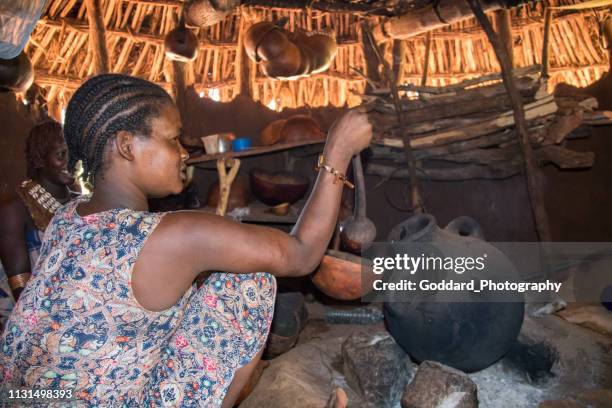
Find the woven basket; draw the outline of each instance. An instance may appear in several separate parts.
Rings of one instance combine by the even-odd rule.
[[[207,0],[191,0],[185,6],[185,20],[187,25],[200,28],[214,25],[225,19],[239,4],[239,0],[221,0],[214,2]]]

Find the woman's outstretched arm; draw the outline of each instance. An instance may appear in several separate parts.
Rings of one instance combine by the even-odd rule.
[[[144,307],[154,310],[162,310],[172,305],[186,290],[199,272],[207,270],[218,270],[239,273],[265,271],[277,276],[301,276],[310,273],[319,263],[326,249],[334,229],[338,213],[343,184],[327,171],[320,170],[311,194],[292,232],[288,234],[273,228],[236,223],[221,217],[194,211],[185,211],[167,214],[145,245],[135,266],[132,281],[136,297]],[[365,114],[353,109],[339,119],[329,132],[324,152],[326,163],[345,175],[351,157],[370,144],[372,130]]]

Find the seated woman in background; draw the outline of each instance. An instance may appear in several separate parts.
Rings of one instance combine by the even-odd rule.
[[[7,276],[9,285],[16,300],[19,296],[30,276],[31,271],[37,259],[43,234],[55,211],[75,195],[69,188],[75,180],[67,170],[68,158],[68,149],[63,136],[61,125],[51,121],[34,126],[26,141],[27,180],[17,187],[15,196],[0,205],[0,260]],[[0,301],[0,312],[10,311],[14,300],[7,294]]]
[[[36,270],[9,319],[0,344],[0,383],[37,389],[73,390],[75,397],[95,406],[182,406],[231,407],[261,356],[272,317],[276,289],[275,276],[304,276],[316,268],[324,254],[336,223],[343,183],[338,173],[344,173],[351,157],[370,144],[371,128],[364,113],[349,111],[330,130],[324,152],[325,167],[321,167],[313,191],[292,233],[259,226],[235,223],[225,218],[196,211],[149,213],[146,199],[181,192],[188,155],[180,143],[181,125],[179,112],[168,94],[154,83],[113,73],[90,78],[75,93],[67,108],[64,132],[70,150],[71,164],[81,159],[85,177],[94,187],[92,196],[80,198],[59,209],[47,230]],[[201,271],[229,271],[212,274],[198,290],[191,283]]]

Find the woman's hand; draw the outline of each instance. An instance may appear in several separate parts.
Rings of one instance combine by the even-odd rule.
[[[358,108],[349,110],[334,123],[328,133],[328,137],[327,141],[326,150],[333,148],[346,153],[350,158],[369,146],[372,136],[372,126],[369,121],[368,117],[363,108]]]

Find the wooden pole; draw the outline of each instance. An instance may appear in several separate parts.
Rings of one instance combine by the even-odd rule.
[[[388,84],[392,92],[395,110],[402,135],[403,146],[410,177],[411,201],[411,206],[416,214],[424,212],[424,208],[421,197],[416,170],[416,163],[410,142],[410,138],[406,131],[406,127],[403,118],[397,86],[397,81],[389,64],[384,58],[370,30],[368,23],[364,21],[361,24],[362,37],[369,43],[369,48],[373,51],[379,62],[383,67]]]
[[[421,81],[421,86],[426,86],[427,82],[429,67],[429,63],[431,51],[432,33],[432,31],[429,31],[426,36],[425,51],[423,74]]]
[[[509,58],[507,53],[507,49],[501,42],[488,19],[484,13],[479,0],[466,0],[483,29],[492,45],[501,67],[503,81],[509,95],[512,106],[519,144],[522,152],[524,171],[529,196],[537,233],[540,241],[551,241],[547,212],[545,208],[542,190],[541,175],[536,163],[535,156],[530,143],[523,103],[513,77]]]
[[[173,94],[175,98],[175,102],[180,112],[184,114],[186,106],[186,74],[185,70],[186,66],[186,63],[177,61],[171,61],[172,77],[172,88]]]
[[[514,66],[513,49],[512,27],[511,14],[509,9],[504,8],[495,12],[496,25],[498,29],[498,34],[501,41],[506,47],[507,54],[509,59],[510,65],[512,67]]]
[[[236,82],[236,94],[244,95],[250,97],[252,95],[250,82],[249,61],[244,48],[244,38],[247,30],[246,23],[244,18],[240,18],[239,29],[236,51],[235,66],[234,65]]]
[[[390,39],[406,39],[422,33],[440,28],[450,24],[465,20],[471,17],[470,8],[464,3],[460,1],[450,0],[441,0],[432,2],[421,8],[408,10],[405,14],[398,16],[385,19],[373,28],[373,35],[378,43]],[[483,6],[486,12],[499,9],[503,6],[503,1],[499,0],[483,0]]]
[[[402,82],[404,69],[406,58],[406,45],[405,41],[401,40],[394,40],[393,43],[392,54],[393,52],[393,72],[399,86]]]
[[[361,24],[361,39],[363,50],[363,52],[366,68],[365,74],[367,78],[365,92],[367,93],[374,90],[372,84],[376,85],[382,82],[379,71],[379,62],[376,55],[376,52],[373,47],[367,36],[367,29],[364,30],[364,27],[367,27],[367,23],[363,22]]]
[[[612,13],[609,13],[605,18],[603,25],[603,35],[606,42],[606,46],[608,51],[609,57],[609,63],[612,68]]]
[[[110,69],[108,53],[105,36],[105,26],[102,19],[101,0],[86,0],[86,7],[89,26],[89,43],[93,55],[94,73],[97,74],[101,74],[110,72]]]
[[[544,23],[543,47],[542,52],[542,65],[541,78],[546,81],[549,77],[549,48],[550,36],[552,17],[552,13],[551,9],[547,7],[545,12]]]

